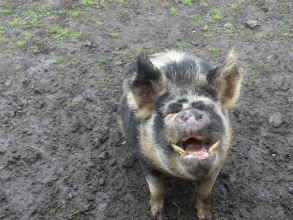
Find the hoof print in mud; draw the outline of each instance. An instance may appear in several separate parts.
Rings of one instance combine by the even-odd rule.
[[[210,204],[206,203],[209,199],[213,185],[224,163],[232,141],[231,132],[228,115],[229,109],[235,106],[239,93],[242,76],[238,69],[237,51],[233,48],[228,55],[223,65],[217,68],[213,68],[203,60],[193,55],[175,51],[167,51],[149,56],[143,55],[137,59],[136,67],[126,77],[123,83],[123,93],[121,107],[121,115],[123,131],[127,146],[134,151],[139,159],[149,187],[151,210],[152,214],[158,216],[163,207],[165,191],[164,184],[164,174],[199,182],[197,200],[197,219],[208,220],[212,219]]]

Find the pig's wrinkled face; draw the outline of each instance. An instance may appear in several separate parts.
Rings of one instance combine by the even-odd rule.
[[[159,110],[158,117],[162,117],[162,126],[160,126],[161,130],[156,133],[161,134],[168,144],[181,155],[181,158],[186,159],[204,160],[209,158],[213,154],[215,149],[211,149],[212,145],[215,148],[224,134],[224,115],[219,104],[209,98],[202,96],[195,96],[190,95],[165,102]]]

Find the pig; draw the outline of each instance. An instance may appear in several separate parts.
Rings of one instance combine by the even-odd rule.
[[[151,55],[142,55],[137,58],[137,62],[125,77],[122,86],[123,93],[121,101],[120,118],[121,129],[125,139],[125,146],[136,154],[146,179],[150,193],[150,198],[149,202],[152,216],[162,217],[165,191],[164,186],[164,175],[172,176],[198,182],[198,191],[196,200],[197,218],[201,220],[212,220],[212,213],[210,201],[210,196],[213,185],[224,163],[232,143],[232,130],[229,119],[229,110],[235,107],[240,91],[242,76],[239,70],[237,50],[233,48],[227,55],[223,64],[215,68],[203,60],[189,53],[175,50],[169,50]]]

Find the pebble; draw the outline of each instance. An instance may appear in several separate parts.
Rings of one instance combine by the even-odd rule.
[[[112,160],[109,164],[111,166],[112,166],[116,165],[116,161]]]
[[[101,178],[98,180],[100,186],[104,186],[105,184],[105,179]]]
[[[231,23],[227,23],[223,25],[224,30],[225,29],[229,29],[233,28],[233,25]]]
[[[288,188],[288,192],[291,194],[293,194],[293,186],[289,186]]]
[[[271,115],[269,119],[269,123],[272,127],[276,128],[281,126],[282,122],[282,116],[280,112],[278,112],[276,113]]]
[[[249,20],[245,22],[245,25],[247,28],[254,29],[258,26],[259,26],[259,25],[258,21],[254,20]]]
[[[102,152],[99,156],[98,155],[99,159],[105,160],[107,157],[107,152],[103,151],[105,152]]]
[[[5,82],[5,86],[7,86],[7,87],[11,85],[11,81],[10,80]]]
[[[76,104],[82,101],[83,100],[83,96],[81,95],[76,96],[74,99],[73,97],[72,103]]]
[[[267,62],[270,62],[274,56],[275,55],[268,55],[270,56],[266,57]]]

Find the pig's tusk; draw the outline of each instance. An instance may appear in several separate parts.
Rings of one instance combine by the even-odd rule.
[[[187,155],[186,151],[183,150],[183,149],[176,145],[175,144],[171,144],[174,150],[177,152],[182,156],[186,156]]]
[[[219,146],[220,142],[219,140],[218,142],[217,142],[210,147],[208,151],[209,154],[213,153]]]

